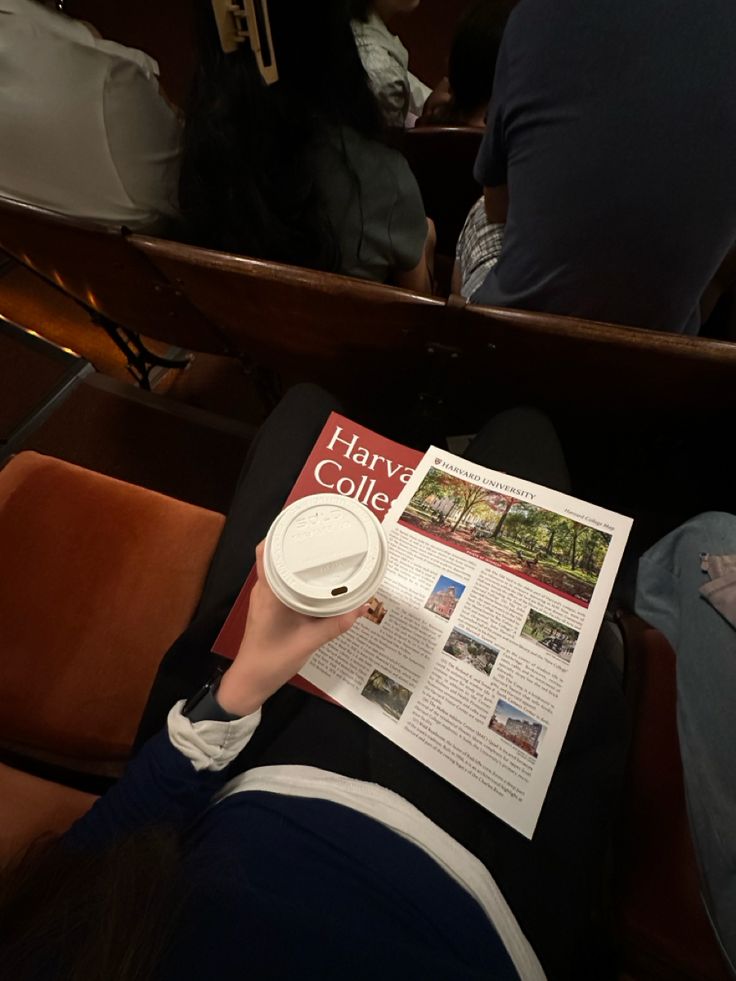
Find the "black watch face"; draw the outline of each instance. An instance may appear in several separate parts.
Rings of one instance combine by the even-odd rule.
[[[185,716],[189,715],[199,703],[205,695],[209,689],[208,686],[203,686],[192,696],[186,702],[182,710],[182,714]]]
[[[186,702],[181,712],[185,716],[189,715],[208,693],[214,694],[217,690],[223,673],[222,669],[218,668],[211,678]]]

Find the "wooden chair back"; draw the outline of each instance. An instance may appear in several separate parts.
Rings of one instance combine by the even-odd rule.
[[[426,214],[434,220],[437,230],[437,252],[442,255],[454,256],[456,243],[470,208],[482,193],[473,176],[473,168],[483,134],[482,130],[468,127],[428,126],[405,131],[397,135],[395,144],[405,156],[416,178],[422,193]]]
[[[624,976],[635,981],[726,981],[731,977],[701,896],[702,886],[688,820],[676,717],[676,655],[663,635],[633,614],[624,612],[618,616],[626,648],[626,687],[632,713],[632,728],[626,779],[626,792],[617,826],[614,917]]]
[[[457,356],[451,361],[455,383],[465,383],[467,388],[485,383],[490,393],[544,406],[561,406],[642,412],[646,410],[666,411],[731,408],[736,404],[736,343],[660,332],[542,313],[469,305],[453,297],[449,309],[455,308]]]
[[[418,393],[430,371],[434,388],[459,424],[463,415],[476,420],[483,406],[526,401],[547,408],[640,412],[690,411],[693,407],[732,408],[736,402],[736,343],[670,334],[543,313],[468,305],[456,296],[447,302],[380,284],[192,247],[151,237],[133,236],[128,241],[225,336],[232,350],[295,379],[320,383],[360,404],[372,393],[388,393],[393,386],[415,387]]]
[[[34,206],[0,197],[0,247],[91,310],[135,332],[168,344],[203,352],[219,354],[229,353],[226,343],[216,330],[138,251],[129,247],[126,235],[121,228],[62,216]]]
[[[304,380],[319,383],[354,400],[377,395],[396,384],[407,384],[411,375],[417,373],[432,339],[446,329],[444,301],[381,284],[276,263],[202,249],[150,237],[132,236],[129,241],[182,294],[223,333],[231,347],[258,364],[275,370],[294,381]]]

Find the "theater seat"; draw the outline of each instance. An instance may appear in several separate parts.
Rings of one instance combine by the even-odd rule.
[[[38,837],[47,833],[62,833],[79,817],[86,812],[95,800],[95,796],[21,771],[15,768],[0,763],[0,865]]]
[[[3,636],[0,651],[0,754],[17,769],[37,770],[39,762],[79,773],[116,777],[124,767],[161,656],[192,619],[224,520],[223,516],[37,453],[23,451],[0,470],[0,620]],[[20,838],[68,823],[90,804],[90,797],[4,767],[0,771],[0,824],[14,843]]]
[[[700,895],[700,877],[688,823],[676,720],[675,654],[663,635],[632,614],[621,619],[626,648],[629,689],[633,696],[633,728],[627,790],[618,862],[617,926],[626,976],[634,981],[726,981],[731,977]]]
[[[481,189],[473,177],[473,167],[484,132],[474,127],[433,125],[398,132],[392,136],[393,142],[406,158],[419,186],[426,213],[435,223],[437,238],[435,257],[435,270],[436,292],[446,297],[450,293],[452,272],[457,241],[470,209],[480,196]]]

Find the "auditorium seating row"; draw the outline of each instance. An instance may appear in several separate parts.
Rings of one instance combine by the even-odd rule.
[[[428,298],[387,286],[222,253],[63,218],[11,201],[0,200],[0,247],[77,300],[126,353],[132,372],[143,388],[158,358],[139,339],[149,338],[177,348],[233,357],[252,367],[267,399],[275,393],[274,379],[319,381],[344,398],[347,411],[359,414],[400,387],[441,402],[448,414],[486,396],[578,407],[685,413],[702,406],[716,419],[736,403],[736,344],[704,338],[690,338],[520,311],[468,307],[458,298]],[[6,652],[0,663],[0,859],[40,832],[64,829],[123,767],[160,653],[191,618],[224,519],[218,514],[36,454],[20,454],[0,470],[0,547],[4,568],[0,600]],[[697,869],[688,831],[675,720],[674,654],[661,635],[629,615],[620,617],[625,639],[634,731],[628,787],[616,857],[615,917],[620,981],[724,981],[728,976],[700,901]],[[195,63],[191,2],[128,0],[123,34],[116,0],[67,0],[68,12],[96,21],[105,36],[151,50],[161,61],[166,90],[183,104]],[[433,135],[418,130],[401,146],[421,184],[427,210],[437,221],[439,256],[449,256],[475,186],[443,181],[442,148],[414,152]],[[436,30],[430,35],[417,19],[407,24],[428,47],[425,56],[407,36],[416,72],[434,83],[442,72],[430,38],[448,38],[462,0],[423,0]],[[39,713],[35,681],[43,673],[48,694]],[[467,162],[474,158],[478,132],[463,137]],[[423,153],[436,163],[430,174],[421,173]],[[114,609],[94,597],[118,597]]]
[[[145,387],[151,363],[135,345],[139,336],[194,351],[231,356],[292,380],[318,381],[345,398],[348,410],[358,411],[402,388],[441,399],[449,412],[492,388],[495,396],[573,406],[675,410],[706,403],[712,411],[733,406],[736,395],[736,344],[702,337],[688,337],[538,313],[467,305],[458,297],[428,297],[390,286],[210,250],[55,215],[23,203],[0,198],[0,247],[76,299],[127,351],[132,369]]]
[[[3,557],[0,609],[4,643],[0,674],[0,862],[42,832],[61,832],[87,809],[109,781],[122,771],[161,655],[192,618],[224,520],[222,515],[36,453],[23,451],[0,469],[0,553]],[[632,615],[620,616],[627,651],[625,684],[630,696],[633,732],[628,791],[620,819],[613,878],[611,924],[620,981],[726,981],[728,976],[699,896],[697,868],[688,829],[675,717],[674,655],[663,636]],[[610,964],[601,967],[601,977],[613,977]]]

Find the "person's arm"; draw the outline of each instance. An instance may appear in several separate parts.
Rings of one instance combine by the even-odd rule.
[[[224,770],[196,770],[189,759],[172,744],[168,731],[164,729],[146,743],[139,753],[129,764],[120,780],[103,796],[96,801],[92,808],[67,831],[62,840],[64,847],[74,850],[91,850],[104,849],[122,838],[146,829],[161,826],[184,830],[206,809],[213,795],[225,782]]]
[[[450,90],[449,81],[447,77],[443,77],[436,87],[427,94],[421,106],[420,115],[423,125],[431,125],[434,118],[447,108],[452,101],[452,94]]]
[[[483,192],[484,197],[485,211],[489,221],[495,224],[506,224],[509,204],[508,186],[506,184],[498,186],[485,186]]]
[[[137,62],[116,59],[112,61],[105,84],[103,108],[105,128],[111,157],[116,168],[121,185],[130,202],[131,223],[153,225],[163,217],[171,218],[178,216],[178,182],[182,135],[182,122],[177,112],[162,94],[158,78],[145,72]]]
[[[406,160],[399,153],[394,153],[391,164],[395,183],[392,189],[392,202],[388,219],[387,259],[389,266],[389,280],[396,285],[406,289],[431,295],[433,291],[434,257],[436,241],[436,231],[433,221],[426,217],[422,197],[416,180]]]
[[[498,56],[492,96],[488,110],[485,131],[474,166],[474,177],[483,188],[486,214],[492,224],[506,224],[509,203],[508,184],[508,155],[506,125],[506,107],[509,78],[507,40],[505,34]]]
[[[436,244],[436,229],[433,220],[427,217],[427,232],[424,249],[420,261],[413,269],[395,272],[393,278],[394,284],[405,289],[430,295],[434,292],[434,256]]]
[[[421,116],[427,106],[430,102],[430,110],[442,101],[445,90],[442,83],[446,83],[446,79],[443,79],[435,90],[433,90],[410,72],[407,73],[409,92],[409,112],[417,117]]]
[[[263,566],[263,542],[256,549],[256,560],[258,579],[252,591],[245,631],[236,658],[220,683],[217,701],[226,712],[246,716],[258,710],[263,702],[299,672],[314,651],[347,631],[368,608],[367,603],[349,613],[334,617],[311,617],[293,611],[278,600],[266,582]]]
[[[410,110],[411,100],[410,82],[407,73],[392,54],[380,45],[366,41],[358,41],[358,50],[372,90],[378,102],[385,123],[391,128],[404,129],[407,114]]]
[[[248,742],[260,720],[260,707],[266,699],[298,672],[315,650],[348,629],[367,607],[333,618],[311,618],[289,610],[273,594],[264,579],[261,543],[256,552],[258,580],[252,592],[245,632],[234,662],[222,678],[215,700],[221,709],[234,717],[234,721],[192,721],[181,714],[182,702],[170,711],[167,728],[149,740],[128,767],[121,780],[93,805],[90,811],[73,825],[63,838],[64,846],[76,850],[104,848],[120,838],[151,827],[162,825],[184,830],[209,806],[212,796],[227,780],[227,766]]]

